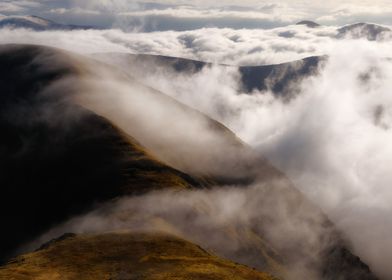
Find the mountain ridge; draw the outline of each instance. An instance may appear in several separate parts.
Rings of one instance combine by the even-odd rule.
[[[80,30],[93,29],[97,29],[96,27],[88,26],[65,24],[58,23],[38,16],[30,15],[32,16],[6,16],[0,17],[0,28],[24,28],[31,29],[35,31],[58,30]]]

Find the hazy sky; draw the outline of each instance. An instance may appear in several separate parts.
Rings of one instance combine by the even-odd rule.
[[[200,0],[196,1],[174,0],[158,1],[106,0],[3,0],[0,3],[0,14],[9,15],[19,15],[34,14],[65,23],[92,25],[104,27],[120,27],[124,29],[135,31],[178,30],[190,30],[205,27],[256,28],[268,28],[287,25],[305,19],[313,20],[323,24],[332,25],[340,25],[357,22],[369,22],[392,25],[392,1],[376,0],[339,1],[335,0],[328,1],[308,0],[297,1],[287,0],[281,1],[265,0],[226,0],[222,1]]]

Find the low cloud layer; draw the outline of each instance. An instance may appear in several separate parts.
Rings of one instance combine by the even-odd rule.
[[[329,27],[309,28],[303,25],[293,25],[269,30],[242,30],[210,28],[178,32],[172,31],[148,33],[127,33],[117,29],[103,30],[46,31],[36,32],[22,28],[16,29],[4,28],[0,29],[0,43],[43,44],[83,54],[106,53],[113,52],[162,55],[192,59],[221,64],[236,65],[260,65],[281,63],[300,59],[311,56],[326,55],[334,49],[339,41],[337,37],[355,38],[360,41],[370,37],[377,41],[377,52],[388,57],[392,31],[375,32],[371,28],[367,30],[368,26],[345,30],[343,34],[338,34],[338,27]]]
[[[305,26],[291,26],[269,30],[240,30],[211,28],[192,31],[176,32],[171,31],[152,33],[128,33],[118,30],[92,30],[55,32],[57,31],[33,32],[23,29],[0,29],[0,43],[22,43],[43,44],[86,54],[102,52],[126,52],[173,56],[232,65],[256,65],[278,63],[299,59],[309,56],[325,54],[333,41],[337,33],[336,28],[327,27],[312,29]]]

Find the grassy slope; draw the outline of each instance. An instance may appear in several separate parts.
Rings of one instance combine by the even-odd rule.
[[[72,76],[80,74],[67,56],[58,51],[32,46],[1,46],[0,51],[0,132],[0,184],[1,188],[0,205],[0,218],[5,229],[0,240],[0,260],[5,258],[19,246],[73,215],[89,210],[95,204],[126,194],[135,194],[166,187],[181,189],[199,186],[197,180],[158,161],[133,138],[125,134],[105,119],[77,105],[70,103],[66,97],[53,92],[43,91],[53,82],[61,77]]]
[[[29,279],[114,279],[153,279],[158,280],[162,279],[191,280],[225,279],[242,280],[271,280],[275,278],[267,274],[233,262],[213,256],[198,246],[184,240],[172,236],[156,234],[109,233],[111,234],[71,236],[63,240],[57,241],[38,251],[18,257],[15,261],[0,269],[0,279],[16,279],[20,280]]]

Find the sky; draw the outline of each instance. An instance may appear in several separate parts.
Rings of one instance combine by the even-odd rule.
[[[0,4],[0,14],[7,15],[38,15],[59,22],[86,25],[91,25],[106,28],[116,27],[130,31],[143,31],[148,32],[152,31],[173,30],[180,31],[198,29],[204,27],[224,27],[237,29],[248,28],[269,28],[289,25],[305,19],[312,20],[324,25],[342,25],[357,22],[369,22],[392,25],[392,2],[384,0],[339,1],[335,0],[329,1],[313,1],[307,0],[297,1],[287,0],[281,1],[249,0],[239,1],[233,0],[215,1],[205,0],[193,1],[175,0],[159,1],[103,0],[94,1],[68,0],[2,0]]]

